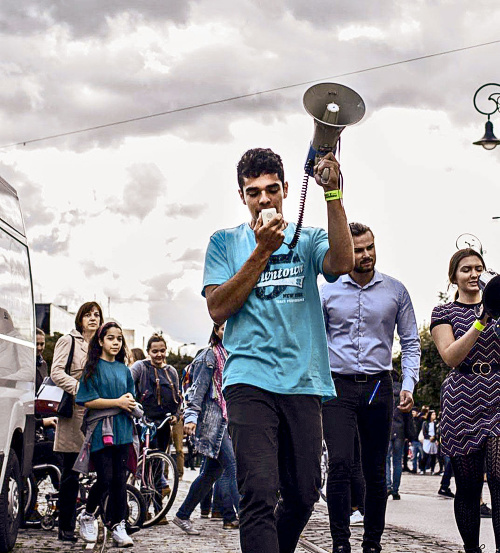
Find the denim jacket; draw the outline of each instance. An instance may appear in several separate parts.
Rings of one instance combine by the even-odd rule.
[[[223,436],[227,426],[227,422],[223,417],[221,408],[213,397],[213,375],[216,365],[216,358],[210,346],[198,354],[192,363],[192,384],[185,394],[186,406],[184,417],[184,424],[193,423],[197,424],[194,440],[195,449],[201,454],[213,458],[218,458]]]

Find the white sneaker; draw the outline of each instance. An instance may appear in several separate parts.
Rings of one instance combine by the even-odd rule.
[[[80,524],[79,533],[82,539],[86,542],[91,543],[96,543],[98,535],[97,522],[95,516],[86,512],[87,511],[82,511],[78,518],[79,524]]]
[[[364,520],[364,516],[363,516],[358,509],[351,514],[350,519],[350,525],[353,525],[362,524]]]
[[[119,547],[126,547],[133,546],[133,541],[131,537],[127,534],[126,529],[126,524],[123,519],[120,523],[115,525],[112,531],[112,537],[115,543]]]

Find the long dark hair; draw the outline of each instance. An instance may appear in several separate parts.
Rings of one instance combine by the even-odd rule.
[[[102,325],[94,335],[89,343],[87,357],[82,377],[85,382],[92,378],[95,374],[98,362],[102,354],[102,347],[100,342],[105,336],[107,332],[110,328],[116,328],[122,331],[121,327],[116,322],[112,321]],[[125,339],[123,336],[122,346],[114,360],[124,363],[126,356],[126,348]]]
[[[217,333],[220,328],[222,325],[215,323],[214,322],[212,331],[210,336],[209,341],[210,346],[214,347],[218,344],[222,344],[222,340],[220,338]]]

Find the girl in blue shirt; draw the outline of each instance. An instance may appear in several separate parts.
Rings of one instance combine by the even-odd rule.
[[[100,327],[89,344],[88,355],[76,399],[77,403],[86,407],[91,415],[95,415],[94,410],[102,410],[103,419],[98,422],[92,435],[90,459],[97,474],[97,480],[89,493],[85,511],[79,517],[81,537],[88,542],[95,542],[97,538],[96,522],[94,514],[105,494],[109,492],[108,506],[105,518],[112,529],[112,537],[118,547],[132,546],[133,542],[126,532],[125,522],[126,514],[126,494],[127,464],[133,438],[133,423],[129,414],[136,405],[134,398],[134,383],[129,369],[124,363],[126,354],[124,337],[120,326],[114,322],[108,322]],[[103,433],[103,422],[106,428]]]

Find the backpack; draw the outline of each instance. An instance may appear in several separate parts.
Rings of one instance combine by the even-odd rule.
[[[155,368],[149,361],[144,361],[137,389],[138,393],[138,401],[142,404],[145,416],[152,420],[159,420],[164,418],[167,413],[175,414],[178,410],[179,405],[181,401],[179,394],[169,373],[169,367],[167,366],[160,369]]]

